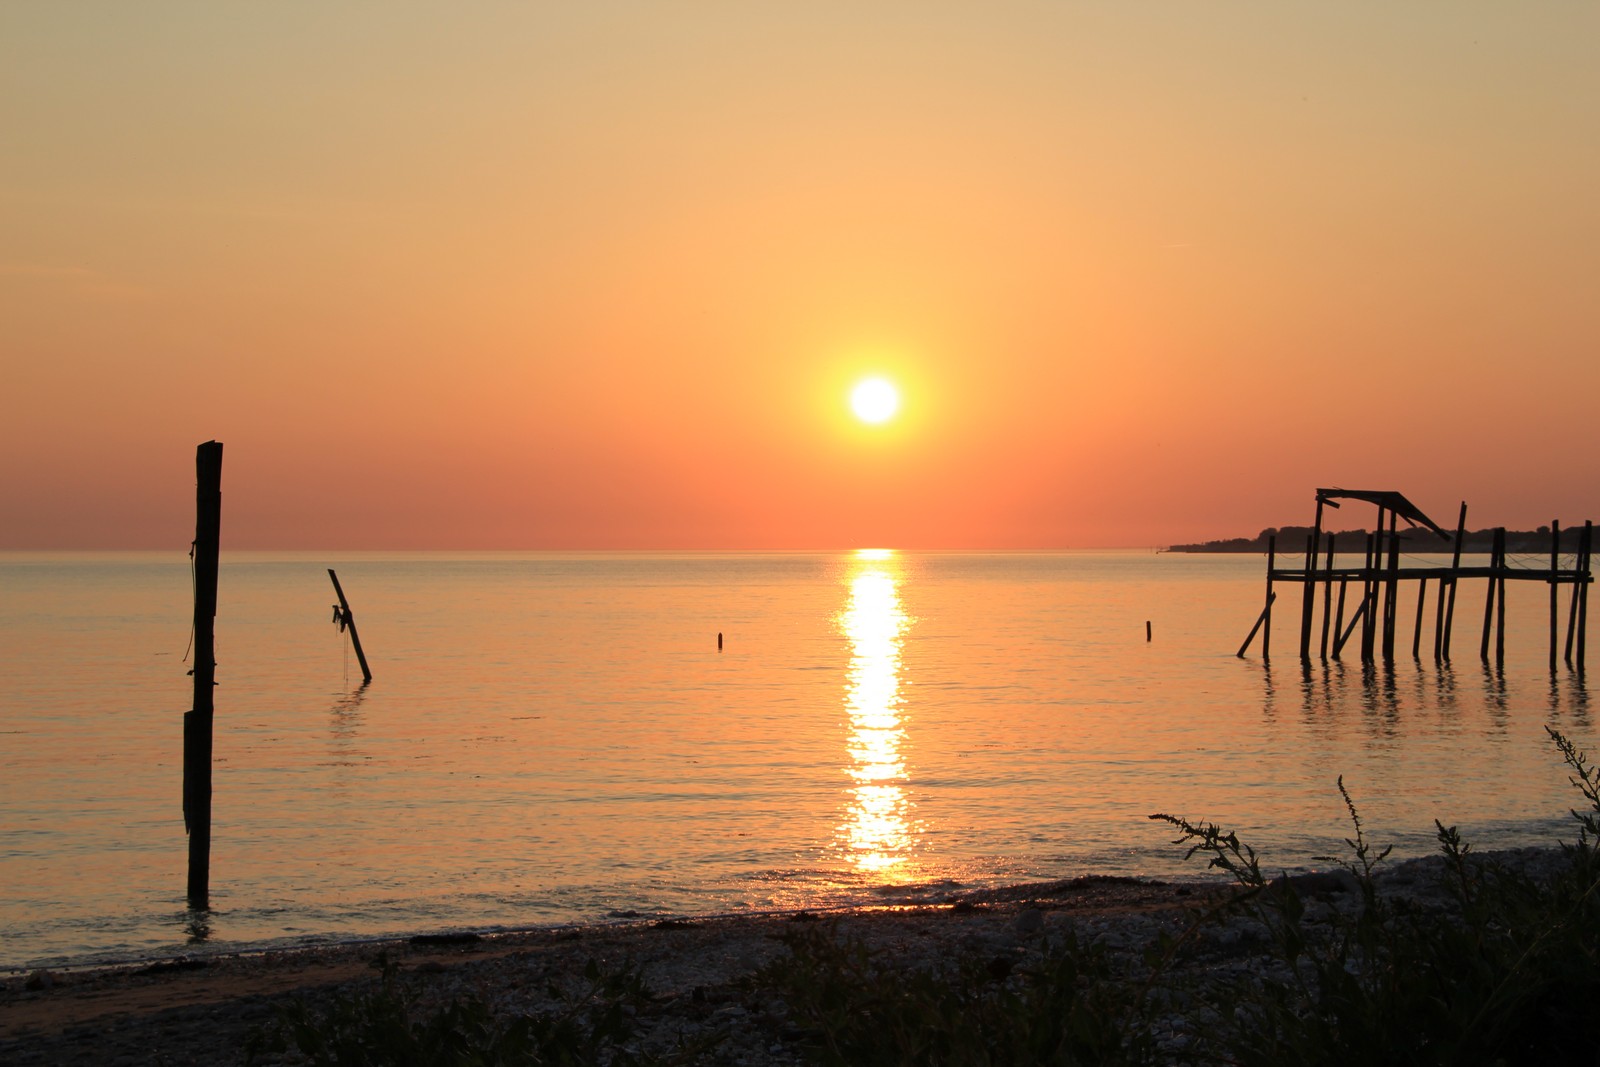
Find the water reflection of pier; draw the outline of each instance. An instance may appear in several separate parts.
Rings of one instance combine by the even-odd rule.
[[[851,648],[845,703],[849,718],[848,750],[851,763],[844,769],[852,782],[841,836],[852,863],[865,874],[882,875],[903,863],[909,856],[913,836],[902,746],[905,738],[899,689],[902,638],[908,622],[900,604],[897,570],[889,552],[861,552],[850,577],[848,603],[839,621]]]
[[[1307,535],[1303,567],[1278,567],[1276,536],[1269,536],[1266,604],[1237,654],[1242,657],[1260,631],[1263,659],[1269,658],[1275,582],[1302,584],[1299,649],[1301,660],[1310,661],[1319,583],[1322,587],[1319,657],[1338,659],[1359,624],[1361,662],[1394,659],[1401,582],[1417,582],[1417,603],[1411,655],[1419,660],[1429,580],[1438,582],[1432,652],[1435,662],[1449,662],[1458,583],[1463,579],[1488,579],[1479,655],[1488,662],[1492,638],[1496,664],[1504,661],[1507,581],[1541,582],[1549,585],[1549,663],[1554,671],[1561,649],[1560,587],[1570,586],[1564,646],[1564,662],[1582,672],[1585,667],[1587,595],[1591,581],[1592,521],[1566,534],[1572,565],[1562,566],[1564,536],[1558,522],[1550,525],[1549,566],[1513,566],[1508,563],[1505,528],[1495,529],[1488,565],[1464,566],[1462,560],[1467,508],[1463,502],[1453,538],[1398,492],[1318,488],[1315,524]],[[1324,506],[1338,508],[1340,499],[1362,500],[1377,505],[1377,522],[1366,538],[1360,565],[1335,566],[1335,534],[1328,533],[1324,550],[1322,525]],[[1400,566],[1401,545],[1407,536],[1396,529],[1401,518],[1412,529],[1427,529],[1453,547],[1449,565]],[[1348,625],[1344,619],[1350,587],[1357,589]]]
[[[1485,734],[1504,736],[1511,723],[1513,707],[1528,708],[1542,701],[1550,722],[1569,721],[1577,730],[1590,728],[1593,702],[1582,673],[1551,674],[1543,687],[1531,687],[1527,678],[1509,677],[1504,667],[1485,661],[1469,671],[1444,662],[1431,672],[1387,663],[1348,664],[1342,661],[1304,661],[1284,673],[1269,662],[1262,663],[1263,714],[1271,720],[1293,703],[1307,727],[1326,736],[1337,736],[1352,709],[1360,712],[1373,737],[1401,737],[1408,731],[1400,725],[1405,716],[1424,719],[1447,712],[1451,731],[1462,728],[1464,714]]]

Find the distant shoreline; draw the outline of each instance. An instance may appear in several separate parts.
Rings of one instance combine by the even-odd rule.
[[[1300,554],[1313,529],[1305,526],[1289,526],[1280,528],[1268,528],[1253,537],[1241,537],[1186,544],[1173,544],[1162,551],[1174,553],[1266,553],[1270,539],[1275,537],[1277,551],[1290,554]],[[1505,531],[1506,552],[1516,554],[1550,553],[1552,546],[1552,535],[1549,526],[1532,531]],[[1454,551],[1453,539],[1446,540],[1427,530],[1418,528],[1399,532],[1403,546],[1407,552],[1449,553]],[[1369,531],[1360,529],[1322,532],[1321,550],[1326,552],[1331,537],[1337,551],[1363,551]],[[1463,554],[1486,554],[1491,551],[1496,530],[1491,528],[1464,532],[1462,550]],[[1582,526],[1561,529],[1559,551],[1572,554],[1578,550]]]

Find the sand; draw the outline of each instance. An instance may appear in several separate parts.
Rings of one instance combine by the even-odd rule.
[[[1178,929],[1187,923],[1185,908],[1206,892],[1200,885],[1083,877],[1068,881],[953,895],[943,903],[909,908],[712,917],[548,929],[456,939],[416,939],[195,959],[172,959],[136,966],[19,975],[6,981],[0,996],[0,1061],[9,1064],[241,1064],[251,1033],[271,1028],[294,999],[323,1004],[332,994],[376,986],[381,954],[424,999],[441,1002],[465,993],[480,997],[501,1013],[538,1010],[549,980],[578,980],[590,959],[604,966],[637,965],[653,999],[638,1019],[640,1048],[668,1049],[681,1038],[714,1038],[717,1046],[698,1063],[788,1064],[803,1062],[803,1037],[786,1024],[782,1011],[742,985],[741,980],[790,952],[783,937],[800,927],[821,925],[869,944],[876,956],[912,967],[965,954],[1020,961],[1052,930],[1070,925],[1079,933],[1131,948],[1152,938],[1158,928]],[[258,1062],[295,1062],[268,1054]]]
[[[684,1062],[756,1066],[803,1064],[811,1035],[794,1019],[772,984],[747,981],[767,965],[792,958],[791,940],[798,934],[819,932],[864,944],[875,965],[893,973],[976,959],[999,981],[1042,955],[1044,946],[1065,936],[1102,948],[1115,965],[1142,982],[1144,951],[1164,935],[1183,940],[1166,976],[1211,985],[1287,979],[1259,922],[1243,914],[1217,922],[1214,905],[1233,891],[1217,881],[1166,882],[1093,876],[1010,888],[954,893],[937,904],[782,914],[714,916],[410,939],[13,976],[0,985],[0,1064],[17,1065],[80,1063],[123,1065],[243,1064],[252,1035],[276,1030],[293,1004],[324,1006],[336,995],[376,989],[384,962],[425,1011],[465,997],[482,1002],[499,1021],[551,1011],[551,985],[580,988],[591,961],[607,972],[635,968],[649,994],[632,1014],[628,1049],[649,1055],[697,1043],[709,1049]],[[1336,869],[1294,877],[1307,928],[1333,929],[1361,904],[1352,876]],[[1437,856],[1384,865],[1377,891],[1430,909],[1450,906],[1444,864]],[[1196,1033],[1195,1020],[1176,1001],[1150,1019],[1151,1036],[1163,1060],[1181,1064]],[[1559,849],[1531,848],[1473,855],[1473,861],[1507,865],[1539,880],[1568,863]],[[299,1064],[305,1060],[271,1054],[256,1059],[261,1064]]]

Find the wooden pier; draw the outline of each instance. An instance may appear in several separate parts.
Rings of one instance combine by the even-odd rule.
[[[1358,637],[1361,662],[1392,661],[1399,638],[1397,619],[1402,589],[1413,582],[1416,589],[1416,614],[1411,636],[1411,656],[1420,660],[1430,582],[1434,585],[1432,652],[1435,662],[1449,663],[1458,587],[1462,579],[1487,581],[1479,655],[1489,662],[1492,644],[1495,664],[1504,663],[1506,591],[1507,582],[1539,582],[1549,587],[1549,665],[1553,672],[1560,661],[1581,673],[1585,668],[1587,596],[1592,579],[1592,522],[1584,521],[1568,564],[1563,567],[1562,532],[1558,522],[1551,523],[1548,566],[1510,566],[1507,559],[1505,529],[1496,529],[1487,564],[1462,564],[1467,508],[1463,502],[1453,536],[1438,526],[1397,491],[1317,489],[1315,522],[1306,538],[1302,567],[1278,567],[1276,536],[1269,538],[1265,606],[1237,654],[1243,657],[1259,631],[1263,659],[1270,658],[1271,621],[1279,583],[1301,584],[1298,651],[1302,661],[1313,659],[1313,642],[1320,659],[1340,659],[1352,637]],[[1359,500],[1377,505],[1377,521],[1348,565],[1336,555],[1336,534],[1322,532],[1324,507],[1338,508],[1341,500]],[[1401,565],[1402,543],[1415,553],[1430,541],[1452,556],[1449,565]],[[1562,638],[1561,591],[1568,588],[1564,642]],[[1401,519],[1408,525],[1403,533],[1397,526]],[[1322,611],[1316,610],[1320,586]]]

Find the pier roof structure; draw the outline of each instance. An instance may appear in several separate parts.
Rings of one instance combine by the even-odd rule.
[[[1316,492],[1317,504],[1340,508],[1339,499],[1354,499],[1376,504],[1380,509],[1393,513],[1414,527],[1421,526],[1428,528],[1445,540],[1449,540],[1451,535],[1426,516],[1422,511],[1402,494],[1396,491],[1350,490],[1339,488],[1319,488]]]

